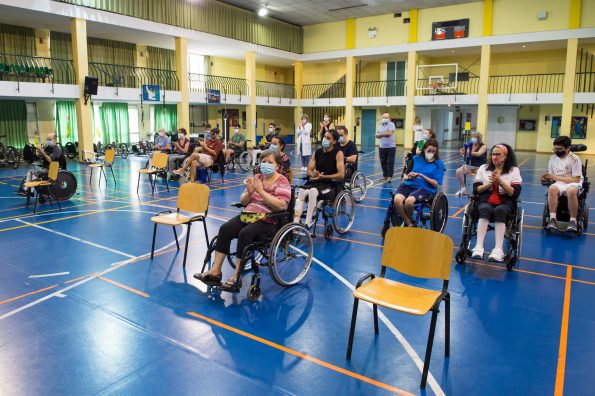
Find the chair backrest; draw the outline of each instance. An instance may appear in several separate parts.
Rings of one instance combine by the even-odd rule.
[[[210,190],[205,184],[191,183],[185,183],[180,187],[177,202],[178,209],[188,212],[195,213],[206,213],[208,209]]]
[[[153,153],[152,158],[152,167],[155,168],[160,169],[164,169],[167,167],[168,161],[168,155],[157,151]]]
[[[104,163],[108,164],[112,164],[114,162],[115,156],[115,150],[112,148],[105,150],[105,152]]]
[[[386,233],[381,261],[382,265],[391,268],[408,275],[420,278],[431,278],[448,280],[450,275],[450,269],[454,244],[451,238],[444,234],[425,229],[412,227],[392,227]]]
[[[52,161],[49,166],[48,177],[51,181],[55,181],[57,179],[59,170],[59,162],[57,161]]]

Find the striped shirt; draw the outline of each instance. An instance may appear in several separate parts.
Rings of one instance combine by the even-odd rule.
[[[269,186],[264,186],[264,176],[261,174],[254,176],[263,182],[264,191],[285,202],[285,207],[286,209],[291,197],[291,186],[287,178],[281,175]],[[246,212],[267,213],[271,213],[272,209],[267,206],[263,198],[256,190],[252,195],[250,203],[246,206],[245,210]],[[246,188],[244,192],[248,192]]]

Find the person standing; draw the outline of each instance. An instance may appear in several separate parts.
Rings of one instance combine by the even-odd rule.
[[[416,116],[415,119],[413,126],[414,138],[415,145],[417,145],[417,142],[424,139],[423,136],[424,129],[419,116]]]
[[[302,164],[301,170],[305,172],[310,161],[311,151],[311,137],[312,125],[309,121],[309,117],[304,113],[298,126],[298,130],[297,145]]]
[[[394,171],[394,165],[396,152],[395,133],[396,128],[393,122],[391,122],[389,113],[383,113],[381,122],[378,127],[376,137],[379,141],[379,153],[380,161],[383,173],[384,183],[391,183]]]
[[[335,129],[335,125],[328,114],[326,112],[323,117],[323,121],[318,125],[320,125],[320,129],[319,133],[321,142],[324,137],[325,133],[332,129],[334,130]]]

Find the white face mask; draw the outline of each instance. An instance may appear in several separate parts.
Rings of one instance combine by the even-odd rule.
[[[435,154],[435,153],[426,152],[425,155],[426,160],[430,161],[434,158]]]
[[[180,133],[178,134],[180,139],[182,139],[186,136],[185,135],[184,133]]]
[[[422,135],[423,139],[428,139],[429,137],[429,133],[425,132],[423,132]]]
[[[240,130],[236,128],[235,130],[234,128],[234,131],[237,135],[240,131]]]
[[[159,134],[162,138],[163,136],[164,138],[165,134],[164,132],[160,132]]]
[[[382,118],[382,122],[383,124],[387,124],[389,121],[389,119],[387,118]]]
[[[330,118],[328,117],[324,117],[324,121],[327,122],[331,121],[330,120]]]

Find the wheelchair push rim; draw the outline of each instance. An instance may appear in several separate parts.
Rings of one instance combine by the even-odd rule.
[[[250,153],[248,151],[244,151],[238,155],[237,160],[239,168],[246,173],[250,168],[252,160]]]
[[[355,202],[361,202],[365,198],[367,191],[367,179],[365,175],[361,171],[357,171],[352,177],[350,184],[351,193]]]
[[[312,238],[308,229],[299,223],[290,223],[285,225],[276,233],[271,245],[268,263],[269,271],[274,281],[278,284],[286,287],[295,285],[305,276],[311,265],[313,250],[313,243]]]
[[[333,204],[332,219],[333,227],[339,234],[343,234],[349,231],[353,225],[355,214],[355,203],[351,194],[348,191],[344,190],[337,195]]]
[[[448,218],[448,201],[446,197],[442,192],[437,193],[432,202],[430,213],[430,226],[432,230],[438,232],[442,233],[444,231]]]

